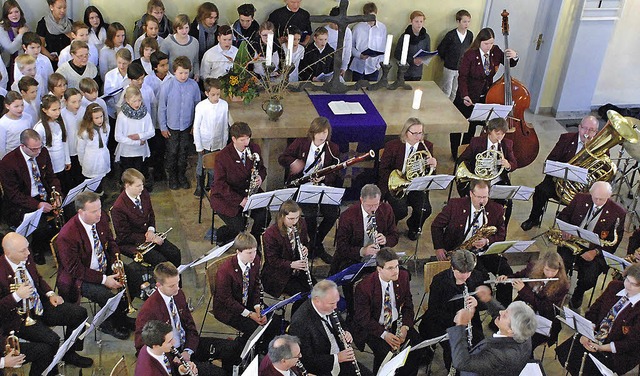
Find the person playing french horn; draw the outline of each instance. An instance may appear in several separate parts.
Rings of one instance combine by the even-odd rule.
[[[380,161],[378,185],[382,193],[382,198],[391,205],[395,216],[396,223],[408,216],[408,207],[412,207],[412,214],[407,220],[408,231],[406,236],[411,240],[416,240],[423,225],[432,212],[428,191],[416,191],[406,192],[406,186],[399,189],[393,189],[393,177],[397,174],[407,181],[405,185],[416,177],[429,175],[434,171],[437,165],[437,160],[433,156],[433,144],[424,139],[425,133],[424,126],[420,120],[412,117],[405,122],[398,139],[392,140],[386,143]]]

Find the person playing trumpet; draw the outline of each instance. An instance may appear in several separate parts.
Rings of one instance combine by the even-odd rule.
[[[423,225],[432,212],[428,191],[411,191],[400,197],[390,192],[388,186],[389,178],[393,170],[400,170],[405,177],[407,173],[407,169],[412,167],[407,164],[409,158],[419,151],[426,154],[426,165],[418,176],[426,176],[429,169],[436,169],[437,161],[433,156],[433,143],[424,140],[424,126],[418,118],[408,118],[400,133],[399,139],[392,140],[386,143],[380,161],[378,186],[381,190],[383,199],[391,205],[397,222],[408,216],[408,207],[412,207],[412,214],[407,221],[408,232],[407,237],[411,240],[416,240]]]
[[[517,162],[513,150],[513,141],[504,137],[509,128],[505,119],[501,118],[494,118],[488,122],[486,128],[487,134],[472,138],[468,146],[460,156],[457,163],[461,164],[464,163],[470,172],[475,173],[476,165],[476,156],[486,151],[491,151],[500,157],[494,161],[496,169],[503,168],[502,172],[490,182],[492,186],[495,185],[510,185],[509,173],[515,171],[517,167]],[[495,201],[505,207],[505,224],[508,224],[511,215],[512,207],[512,200],[497,200]],[[458,184],[458,191],[461,198],[469,194],[469,184]]]
[[[263,236],[263,244],[265,262],[262,272],[262,282],[264,286],[264,291],[275,297],[280,297],[283,293],[290,296],[300,292],[309,292],[314,284],[310,273],[308,257],[308,235],[305,222],[300,220],[302,212],[297,203],[292,200],[287,200],[281,206],[277,215],[276,222],[266,230]],[[292,304],[292,315],[305,300],[301,299]]]
[[[122,253],[134,259],[138,256],[142,256],[144,262],[154,266],[165,261],[171,262],[177,268],[181,262],[181,252],[174,244],[157,234],[155,215],[149,193],[144,189],[145,177],[141,172],[133,168],[124,170],[121,180],[125,188],[116,200],[111,210],[111,215],[116,235],[116,241]],[[154,248],[143,254],[136,248],[144,243]]]

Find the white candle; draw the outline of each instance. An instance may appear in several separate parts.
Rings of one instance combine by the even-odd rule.
[[[387,37],[385,49],[384,54],[383,64],[385,65],[389,65],[392,45],[393,35],[389,34]]]
[[[406,65],[407,63],[408,52],[409,46],[409,41],[410,35],[408,34],[404,34],[402,49],[400,63],[402,65]]]
[[[413,102],[412,107],[413,109],[418,110],[420,109],[421,100],[423,92],[421,89],[416,89],[414,92]]]
[[[269,33],[267,38],[267,42],[266,59],[266,65],[271,67],[272,63],[273,47],[274,35],[273,33]]]
[[[295,35],[291,34],[289,35],[288,36],[288,45],[287,43],[288,50],[288,54],[286,64],[287,66],[292,64],[293,47],[294,41],[294,36]]]

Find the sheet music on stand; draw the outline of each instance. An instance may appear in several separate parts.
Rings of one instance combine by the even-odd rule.
[[[559,229],[564,232],[568,233],[582,239],[586,240],[595,245],[600,246],[601,242],[599,236],[593,232],[574,225],[570,224],[559,219],[556,219],[556,223]]]
[[[418,350],[427,347],[435,345],[442,342],[450,340],[449,339],[448,335],[446,332],[444,335],[425,340],[421,342],[417,345],[413,347],[410,351]]]
[[[294,295],[271,306],[261,311],[261,315],[264,316],[276,310],[294,302],[301,299],[308,294],[303,295],[303,292],[299,292]]]
[[[215,247],[189,264],[184,264],[179,266],[178,269],[179,273],[181,273],[188,268],[192,268],[196,266],[200,265],[209,261],[220,257],[232,246],[234,242],[232,241],[222,246]]]
[[[488,121],[495,118],[505,118],[512,112],[513,105],[488,104],[480,103],[475,103],[472,113],[468,120],[471,121]]]
[[[291,199],[297,190],[297,188],[287,188],[279,190],[252,194],[248,199],[242,212],[246,212],[250,210],[262,208],[269,206],[268,210],[273,211],[277,211],[283,202]]]
[[[86,180],[70,190],[69,191],[62,204],[62,208],[73,202],[78,194],[87,190],[94,192],[96,191],[100,183],[104,176],[100,177],[97,177]]]
[[[548,175],[562,179],[571,181],[583,184],[588,184],[588,169],[557,161],[547,160],[545,163],[543,172]]]
[[[537,323],[536,333],[538,333],[547,337],[551,336],[550,335],[552,325],[552,321],[540,315],[537,314],[535,315]]]
[[[535,189],[530,187],[524,186],[495,185],[492,185],[489,197],[492,199],[512,200],[525,201],[529,201],[535,190]]]
[[[39,223],[43,212],[43,207],[33,212],[24,215],[22,223],[17,227],[15,231],[25,237],[27,237],[37,229]]]
[[[78,338],[82,329],[84,329],[87,323],[88,317],[80,324],[62,344],[59,348],[52,361],[45,371],[41,374],[44,376],[48,375],[49,373],[62,359],[73,345]]]
[[[273,318],[272,318],[263,326],[259,326],[250,337],[242,351],[240,358],[243,360],[255,345],[264,333],[271,323]]]
[[[601,342],[595,338],[595,324],[590,321],[576,312],[572,310],[568,307],[563,307],[565,318],[565,323],[571,328],[575,330],[580,334],[595,343],[600,344]]]
[[[590,358],[596,366],[597,368],[603,376],[616,376],[616,375],[612,370],[607,367],[594,356],[594,355],[590,353],[588,354]]]
[[[388,362],[382,364],[376,376],[393,376],[398,368],[402,367],[405,363],[411,348],[411,346],[407,346],[404,350],[400,351],[397,355],[393,356]]]
[[[531,240],[529,241],[508,241],[496,242],[492,244],[487,250],[488,251],[478,253],[478,256],[493,254],[510,253],[514,253],[525,252],[531,245],[535,243],[535,240]]]
[[[339,188],[327,186],[308,184],[303,184],[298,189],[298,193],[295,201],[301,204],[312,204],[317,205],[318,203],[332,205],[341,205],[342,199],[346,190],[345,188]]]
[[[632,264],[623,258],[620,257],[606,251],[601,251],[604,257],[608,267],[609,267],[621,273],[625,271],[623,270]]]
[[[98,327],[115,312],[122,298],[125,291],[124,289],[108,300],[106,304],[96,313],[89,327],[82,335],[79,339],[83,339],[94,330]]]
[[[259,357],[255,356],[253,359],[247,367],[242,374],[242,376],[254,376],[259,374],[259,365],[258,361]]]
[[[546,376],[545,372],[542,366],[539,361],[529,361],[519,375],[520,376]]]
[[[429,175],[421,177],[417,177],[413,179],[407,188],[407,191],[415,191],[438,190],[442,190],[447,189],[452,180],[456,177],[452,175]]]

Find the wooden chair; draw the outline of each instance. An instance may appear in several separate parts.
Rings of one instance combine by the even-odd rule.
[[[49,244],[50,244],[50,248],[52,253],[55,267],[56,271],[50,278],[56,275],[59,265],[57,257],[57,246],[56,242],[58,235],[57,233],[56,235],[52,237]]]
[[[212,303],[214,299],[215,291],[216,275],[220,266],[231,257],[236,257],[236,254],[230,254],[215,260],[210,264],[206,268],[206,277],[209,287],[211,296],[208,302],[204,317],[203,318],[200,330],[200,335],[202,335],[205,322],[209,314],[213,315],[213,310]],[[209,332],[209,331],[205,333],[219,333],[221,332]],[[230,333],[221,333],[222,334],[237,334],[235,333]]]
[[[129,376],[129,372],[124,355],[122,355],[122,356],[114,366],[110,374],[110,376]]]
[[[199,210],[198,223],[202,223],[202,205],[205,195],[209,198],[210,192],[207,196],[205,187],[210,186],[211,183],[208,178],[209,174],[207,172],[209,170],[213,171],[215,163],[216,158],[219,151],[214,151],[203,156],[203,164],[201,174],[204,184],[204,186],[202,187],[199,199]],[[211,243],[213,243],[213,225],[215,213],[212,208],[212,230]]]
[[[415,319],[417,319],[419,314],[426,311],[428,307],[428,303],[423,304],[426,296],[430,291],[430,287],[434,276],[439,273],[450,268],[452,263],[449,261],[435,261],[425,263],[424,268],[424,282],[423,280],[424,288],[424,292],[417,310]]]
[[[458,146],[458,159],[456,159],[453,170],[452,175],[455,176],[459,165],[459,156],[465,151],[468,146],[467,144],[463,145]],[[448,194],[447,203],[450,199],[455,185],[456,185],[454,181],[451,185],[450,183],[450,188]]]
[[[109,227],[111,231],[113,239],[115,240],[117,236],[116,233],[112,217],[112,212],[113,206],[111,206],[108,211],[108,215]]]

